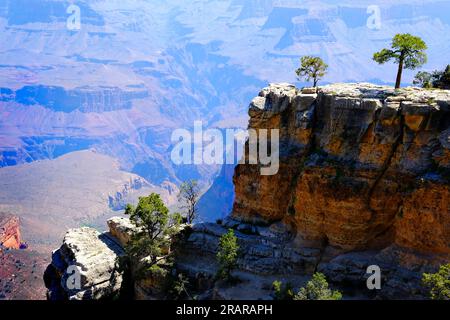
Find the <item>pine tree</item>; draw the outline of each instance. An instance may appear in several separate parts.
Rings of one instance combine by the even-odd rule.
[[[421,66],[427,62],[427,56],[425,52],[427,46],[423,40],[419,37],[413,36],[410,34],[398,34],[394,36],[390,49],[383,49],[373,55],[373,60],[380,64],[383,64],[393,59],[398,64],[398,68],[395,88],[398,89],[401,85],[402,73],[404,68],[413,70]]]
[[[130,220],[136,227],[131,239],[125,248],[127,254],[130,259],[143,265],[143,271],[160,272],[164,272],[158,265],[159,262],[169,257],[172,238],[179,230],[181,219],[180,214],[170,214],[168,209],[158,194],[152,193],[150,196],[140,198],[137,207],[127,205],[125,213],[130,216]]]
[[[328,65],[319,57],[307,56],[303,56],[300,61],[302,65],[296,71],[299,80],[304,77],[308,81],[313,80],[313,87],[316,87],[319,80],[325,76]]]
[[[217,260],[219,265],[219,269],[217,274],[217,278],[226,280],[230,280],[231,276],[231,272],[236,266],[239,247],[236,237],[233,230],[229,229],[227,233],[221,236],[219,243],[219,249],[217,255]]]

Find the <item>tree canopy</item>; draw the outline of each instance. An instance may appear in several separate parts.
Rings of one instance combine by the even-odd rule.
[[[403,68],[410,69],[415,69],[421,66],[427,62],[427,56],[425,52],[427,45],[421,38],[410,34],[396,34],[392,40],[391,47],[390,49],[385,48],[380,51],[375,53],[372,59],[381,65],[393,59],[398,65],[398,70],[395,88],[400,88]]]
[[[431,88],[450,89],[450,65],[447,65],[446,69],[442,71],[436,70],[432,72],[422,71],[417,73],[414,79],[413,84],[418,85],[424,88]]]
[[[318,81],[324,77],[329,66],[319,57],[309,56],[303,56],[300,60],[301,64],[300,69],[299,67],[296,71],[299,81],[303,78],[309,81],[313,80],[313,87],[317,86]]]
[[[161,271],[157,264],[160,261],[167,258],[170,253],[170,246],[172,237],[178,232],[181,220],[181,216],[178,213],[170,214],[159,194],[153,193],[150,196],[139,198],[138,206],[127,205],[125,213],[130,216],[130,220],[137,227],[125,249],[130,258],[142,262],[145,266],[147,270],[153,271],[157,270]]]
[[[440,266],[438,272],[432,274],[424,273],[422,280],[425,286],[430,289],[430,295],[431,299],[436,300],[450,300],[450,264]]]
[[[306,286],[301,288],[298,293],[294,296],[294,300],[338,300],[342,299],[342,294],[338,291],[334,291],[330,289],[327,281],[325,277],[322,273],[315,273],[310,281],[306,285]]]

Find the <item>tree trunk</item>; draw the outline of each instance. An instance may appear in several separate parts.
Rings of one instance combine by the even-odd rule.
[[[313,87],[315,88],[317,86],[317,82],[318,82],[316,77],[315,79],[314,77]]]
[[[398,71],[397,76],[395,88],[398,89],[400,88],[401,84],[402,74],[404,62],[404,53],[401,53],[401,55],[399,61]]]

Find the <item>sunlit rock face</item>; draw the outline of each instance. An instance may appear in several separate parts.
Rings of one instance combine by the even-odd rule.
[[[391,88],[364,84],[336,84],[322,87],[317,94],[303,93],[292,86],[275,84],[263,90],[250,106],[250,128],[259,129],[280,128],[280,172],[273,176],[260,176],[258,167],[239,164],[234,177],[236,195],[233,217],[246,222],[272,223],[281,220],[295,228],[299,245],[305,245],[321,247],[331,246],[341,252],[366,249],[380,249],[393,244],[426,252],[449,254],[450,224],[449,148],[450,130],[450,93],[446,91],[432,91],[408,88],[395,91]]]
[[[421,282],[423,272],[433,272],[442,264],[450,262],[450,167],[449,163],[450,115],[450,95],[449,91],[408,88],[399,90],[370,84],[334,84],[316,89],[307,88],[300,90],[290,84],[273,84],[262,90],[249,106],[249,129],[280,129],[280,170],[275,176],[262,176],[259,165],[239,164],[234,173],[235,199],[231,216],[215,224],[209,223],[196,225],[186,244],[186,254],[181,255],[179,263],[181,269],[199,281],[196,276],[200,270],[213,279],[216,268],[215,257],[220,237],[231,228],[235,230],[241,252],[238,261],[238,271],[261,276],[256,283],[270,279],[291,279],[319,271],[348,295],[355,295],[359,298],[422,299],[428,295]],[[370,291],[366,285],[368,266],[378,266],[382,272],[382,290]],[[263,298],[266,293],[262,284],[258,296]],[[190,257],[194,251],[195,261]]]
[[[48,289],[47,297],[51,300],[87,300],[98,299],[120,295],[120,291],[123,283],[123,273],[118,266],[119,264],[118,259],[124,255],[124,251],[118,239],[109,233],[100,233],[94,229],[85,227],[77,229],[70,229],[65,235],[62,246],[57,250],[52,253],[52,261],[45,271],[44,278],[45,284]]]
[[[0,212],[0,245],[6,248],[15,249],[19,249],[21,244],[21,236],[19,226],[19,218],[8,214],[4,214]]]

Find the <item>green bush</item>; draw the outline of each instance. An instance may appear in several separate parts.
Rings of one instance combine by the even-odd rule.
[[[225,280],[231,280],[231,272],[236,266],[239,247],[237,240],[233,230],[229,229],[227,233],[221,236],[219,243],[219,249],[217,255],[217,260],[219,265],[219,269],[217,274],[217,278]]]
[[[277,280],[272,283],[273,287],[275,300],[292,300],[294,296],[293,290],[291,285],[292,284],[288,283],[285,285],[280,281]]]
[[[315,273],[310,281],[306,285],[306,286],[300,289],[298,293],[294,296],[294,300],[338,300],[342,299],[342,294],[338,291],[332,291],[329,287],[328,283],[325,276],[321,273]]]
[[[430,295],[431,299],[436,300],[450,300],[450,264],[441,265],[438,272],[433,274],[424,273],[423,276],[422,281],[425,286],[430,289]]]

